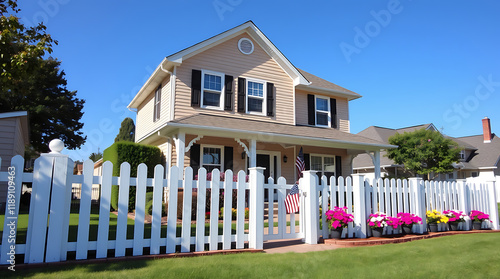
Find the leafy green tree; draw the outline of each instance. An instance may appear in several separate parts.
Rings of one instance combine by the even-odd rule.
[[[121,141],[125,141],[134,142],[135,140],[135,127],[134,122],[131,118],[127,117],[122,121],[121,126],[119,130],[119,132],[114,141],[115,142]]]
[[[37,152],[47,152],[50,140],[58,138],[64,141],[67,148],[75,149],[81,146],[86,139],[81,131],[84,125],[80,121],[83,115],[83,106],[85,101],[76,97],[76,91],[69,91],[66,87],[67,83],[64,71],[60,70],[61,61],[51,58],[43,58],[52,52],[52,46],[58,43],[45,32],[46,27],[41,23],[34,27],[25,27],[16,15],[19,11],[16,0],[0,0],[0,112],[19,111],[28,111],[29,115],[31,145]]]
[[[103,153],[99,151],[96,153],[94,153],[94,152],[90,154],[89,159],[93,161],[94,163],[96,162],[103,157]]]
[[[431,173],[451,173],[454,169],[452,164],[458,161],[459,157],[460,149],[457,143],[448,138],[445,138],[440,132],[423,129],[412,132],[406,132],[402,134],[397,133],[389,138],[389,143],[398,146],[398,148],[388,149],[387,156],[397,164],[402,164],[406,171],[410,172],[414,177],[417,174],[428,175],[428,179]]]

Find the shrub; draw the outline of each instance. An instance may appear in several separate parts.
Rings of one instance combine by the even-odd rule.
[[[153,200],[148,201],[145,206],[145,211],[148,215],[152,215],[153,205]],[[166,212],[165,210],[166,204],[164,203],[162,203],[162,213],[161,217],[166,216]]]
[[[148,166],[148,177],[153,177],[154,173],[154,168],[157,164],[161,164],[161,151],[158,147],[139,144],[128,142],[116,142],[105,150],[103,153],[103,161],[110,161],[113,165],[113,176],[119,176],[121,164],[124,162],[129,162],[131,169],[131,176],[133,177],[137,175],[137,168],[139,164],[144,163]],[[114,210],[118,210],[118,200],[119,186],[113,184],[111,196],[111,206]],[[135,208],[135,195],[136,191],[135,187],[130,187],[129,192],[129,205],[128,210],[131,211]]]

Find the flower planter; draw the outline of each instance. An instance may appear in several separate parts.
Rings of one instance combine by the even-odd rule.
[[[448,223],[449,225],[449,230],[452,231],[456,231],[460,230],[458,228],[459,223]]]
[[[378,227],[376,228],[372,228],[372,236],[375,237],[382,237],[383,231],[384,228],[382,227]]]
[[[438,224],[436,223],[432,223],[428,224],[429,231],[432,232],[437,232],[438,230]]]
[[[474,221],[472,224],[473,229],[476,230],[480,230],[481,228],[481,226],[482,222]]]
[[[403,232],[405,234],[411,234],[412,232],[412,226],[402,226]]]
[[[330,231],[330,237],[333,239],[341,239],[342,234],[343,230],[343,229],[341,226],[340,228],[334,229],[332,228]]]

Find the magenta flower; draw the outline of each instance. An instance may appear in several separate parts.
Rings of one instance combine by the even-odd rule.
[[[337,207],[335,206],[333,210],[328,210],[325,214],[326,219],[330,227],[334,228],[334,229],[347,227],[349,222],[353,222],[354,220],[353,215],[347,213],[347,207],[341,207],[343,208]]]

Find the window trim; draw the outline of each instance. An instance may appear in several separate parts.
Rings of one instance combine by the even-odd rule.
[[[314,101],[315,121],[315,126],[320,127],[324,127],[328,128],[331,127],[331,115],[330,98],[316,95],[313,96],[315,96]],[[327,112],[327,114],[328,124],[326,125],[318,124],[318,119],[317,114],[318,112],[323,113]],[[326,100],[327,104],[327,110],[329,111],[319,110],[317,108],[317,99],[321,99]]]
[[[204,148],[217,148],[221,150],[220,166],[219,170],[221,173],[225,171],[224,168],[224,146],[219,145],[201,144],[200,147],[200,163],[199,161],[200,168],[204,167],[204,165],[213,166],[217,166],[220,164],[205,164],[203,161],[203,154]],[[207,173],[211,173],[209,172],[207,171]]]
[[[203,70],[202,68],[201,73],[202,71],[201,78],[201,82],[200,103],[200,107],[202,108],[218,110],[224,110],[224,103],[225,81],[225,75],[224,73],[208,70]],[[221,77],[221,91],[219,92],[215,90],[205,89],[204,86],[205,79],[204,78],[205,74],[207,74]],[[212,93],[220,93],[220,97],[219,106],[214,106],[204,105],[203,100],[204,102],[204,94],[205,90],[206,90]]]
[[[329,155],[315,153],[311,153],[310,155],[309,153],[309,162],[310,170],[315,170],[313,169],[312,168],[312,157],[321,157],[321,170],[316,170],[314,171],[321,172],[323,176],[325,172],[328,172],[325,169],[325,157],[332,158],[333,160],[333,166],[335,170],[334,172],[333,170],[334,176],[337,176],[336,169],[336,155],[332,154],[332,155],[327,154]],[[318,178],[321,179],[321,177]]]
[[[267,81],[262,80],[253,78],[245,78],[246,87],[245,90],[246,90],[245,95],[245,103],[246,101],[245,112],[248,114],[258,115],[263,116],[267,116]],[[263,85],[263,97],[251,96],[250,97],[248,93],[249,89],[249,82],[259,83]],[[262,106],[262,112],[249,111],[249,98],[260,99],[264,100],[263,101]]]
[[[461,149],[461,151],[459,153],[459,160],[465,161],[466,159],[466,153],[465,149]]]
[[[154,92],[153,111],[153,122],[160,120],[161,112],[161,96],[162,90],[161,83],[156,89]]]

